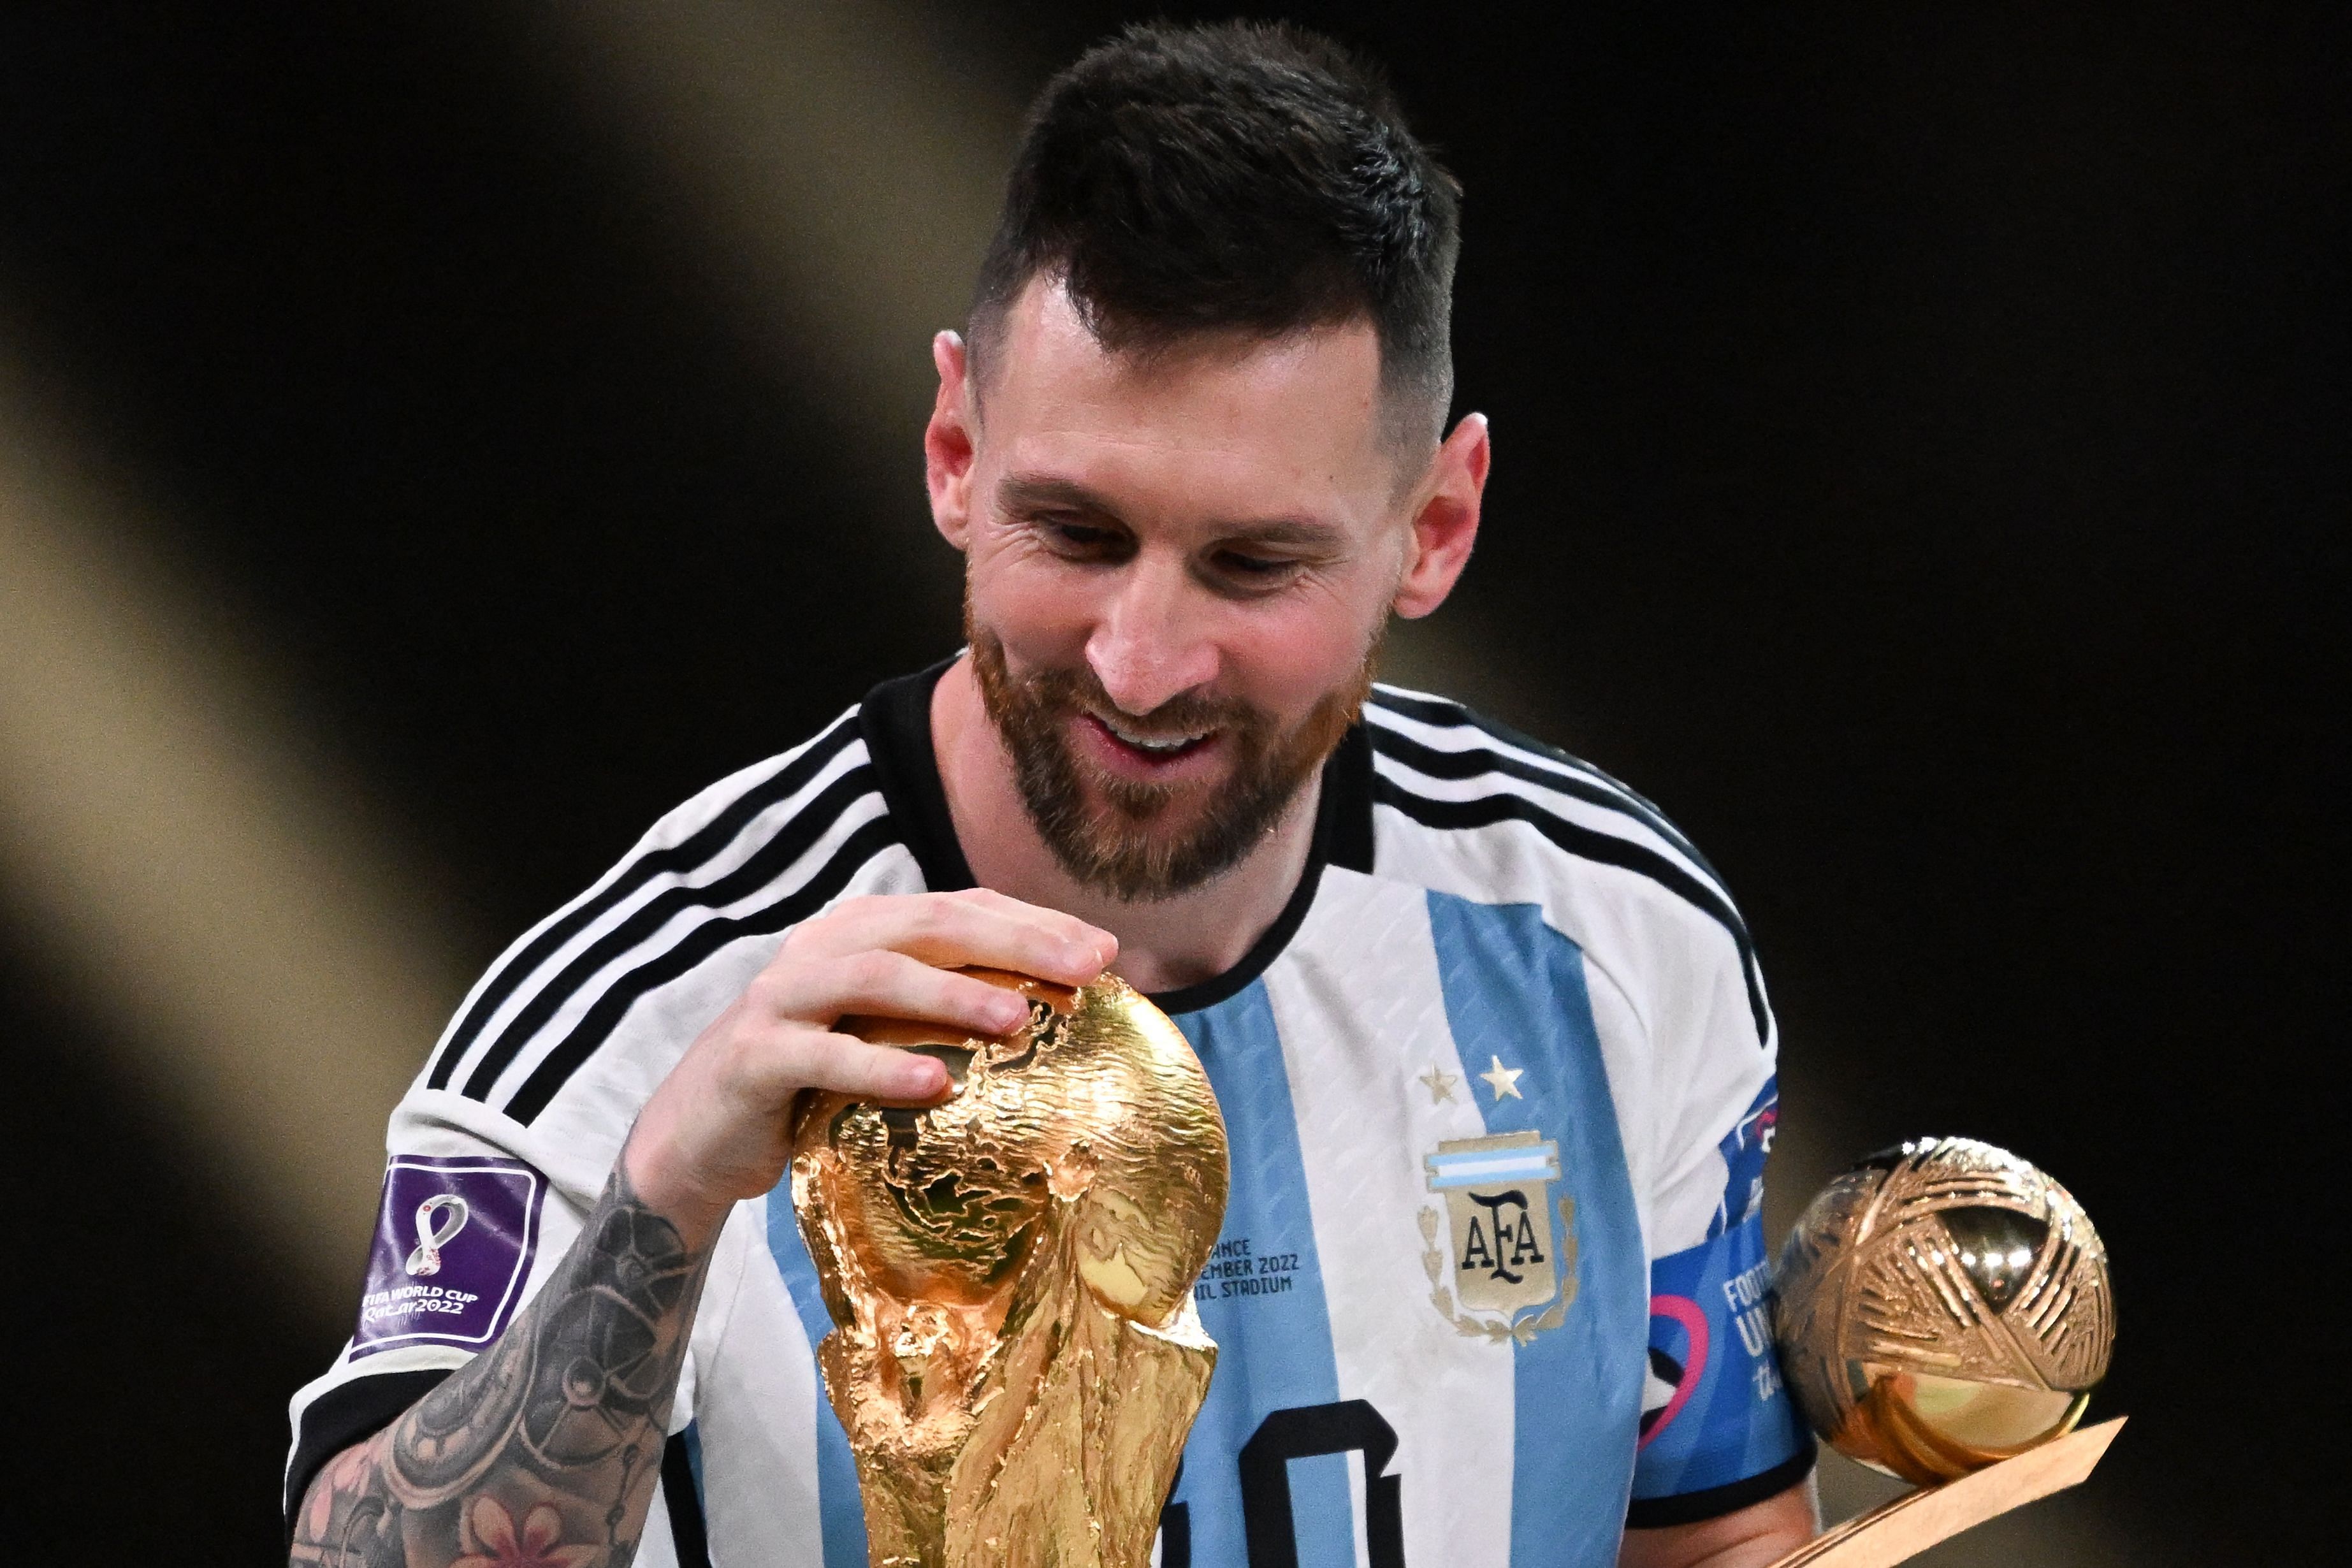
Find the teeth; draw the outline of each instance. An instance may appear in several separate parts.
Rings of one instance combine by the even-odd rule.
[[[1148,737],[1130,733],[1105,721],[1105,728],[1123,742],[1147,752],[1166,754],[1179,751],[1203,738],[1206,732],[1175,737]]]

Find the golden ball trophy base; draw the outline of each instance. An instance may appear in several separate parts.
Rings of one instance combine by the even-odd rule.
[[[1804,1547],[1779,1560],[1772,1568],[1890,1568],[1980,1523],[2086,1479],[2126,1420],[2116,1417],[2054,1439],[1955,1480],[1920,1488],[1832,1528]]]
[[[2111,1357],[2116,1322],[2105,1249],[2087,1215],[2062,1184],[2011,1152],[1970,1139],[1916,1139],[1861,1162],[1823,1188],[1796,1222],[1776,1268],[1775,1336],[1790,1397],[1815,1433],[1843,1455],[1921,1489],[1834,1528],[1774,1568],[1874,1568],[1899,1563],[1979,1523],[2085,1479],[2122,1425],[2121,1418],[2074,1430]]]

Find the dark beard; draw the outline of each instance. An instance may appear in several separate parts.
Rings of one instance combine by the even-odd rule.
[[[1217,729],[1234,752],[1234,770],[1189,828],[1155,834],[1149,830],[1197,786],[1142,784],[1097,775],[1092,782],[1103,806],[1091,804],[1065,729],[1073,715],[1119,712],[1090,669],[1044,670],[1015,680],[1005,664],[1002,642],[969,623],[966,629],[983,705],[1013,763],[1015,783],[1029,816],[1063,869],[1081,884],[1127,902],[1156,901],[1198,887],[1228,871],[1265,837],[1355,721],[1370,689],[1379,641],[1377,636],[1352,680],[1326,695],[1288,735],[1276,735],[1271,720],[1249,706],[1181,695],[1139,719],[1163,732]]]

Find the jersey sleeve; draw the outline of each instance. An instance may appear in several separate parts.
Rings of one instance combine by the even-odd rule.
[[[921,868],[898,840],[853,709],[815,739],[720,781],[663,817],[602,879],[516,941],[478,983],[390,1120],[387,1165],[352,1335],[326,1373],[295,1394],[284,1497],[289,1528],[314,1476],[339,1452],[382,1429],[449,1373],[499,1338],[558,1268],[600,1196],[636,1113],[691,1042],[768,963],[791,928],[845,897],[920,889]],[[697,1381],[725,1330],[725,1309],[698,1311],[671,1412],[662,1484],[665,1508],[682,1509],[699,1465],[681,1434],[697,1411]],[[737,1276],[761,1243],[756,1213],[740,1205],[721,1231],[704,1292],[707,1303],[732,1302]],[[647,1562],[668,1526],[659,1508],[647,1526]]]
[[[562,1263],[604,1189],[626,1127],[621,1125],[608,1145],[550,1149],[531,1131],[445,1090],[418,1089],[401,1104],[392,1120],[385,1174],[352,1333],[331,1365],[291,1400],[293,1441],[285,1476],[284,1508],[289,1533],[312,1479],[338,1453],[374,1435],[501,1335]],[[661,1492],[647,1523],[646,1545],[680,1527],[680,1513],[700,1510],[686,1432],[700,1405],[700,1373],[727,1332],[746,1266],[761,1246],[758,1205],[740,1206],[721,1229],[669,1415]]]
[[[724,779],[663,817],[602,879],[516,941],[478,981],[390,1119],[385,1174],[352,1335],[330,1368],[295,1395],[284,1498],[289,1527],[314,1475],[335,1454],[378,1431],[503,1332],[560,1265],[598,1199],[636,1113],[689,1043],[765,965],[791,926],[840,896],[902,889],[916,873],[906,853],[887,854],[887,813],[872,786],[854,710],[813,742]],[[695,1376],[724,1314],[698,1313],[670,1421],[675,1432],[694,1410]],[[723,1229],[705,1293],[729,1300],[751,1228],[736,1216]]]
[[[1778,1118],[1777,1079],[1769,1076],[1696,1169],[1720,1183],[1699,1239],[1652,1259],[1648,1359],[1629,1526],[1652,1528],[1717,1517],[1773,1495],[1801,1479],[1812,1464],[1815,1450],[1784,1388],[1772,1340],[1769,1272],[1761,1211],[1763,1172]]]
[[[340,1451],[373,1435],[502,1333],[568,1250],[602,1188],[603,1175],[580,1162],[550,1162],[527,1131],[476,1104],[438,1090],[413,1089],[391,1119],[387,1163],[352,1335],[329,1369],[295,1394],[289,1407],[294,1437],[285,1477],[285,1509],[289,1529],[312,1479]]]

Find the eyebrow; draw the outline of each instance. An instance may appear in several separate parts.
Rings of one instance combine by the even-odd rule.
[[[1065,511],[1126,526],[1116,506],[1105,497],[1076,482],[1051,475],[1016,473],[1006,478],[1000,488],[1001,505],[1012,512]],[[1343,542],[1343,531],[1328,521],[1303,517],[1274,517],[1216,522],[1213,527],[1219,540],[1311,550],[1334,550]]]

